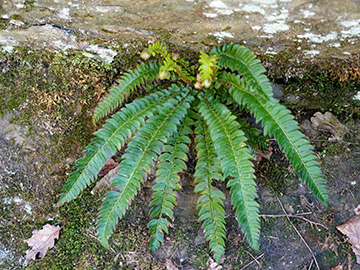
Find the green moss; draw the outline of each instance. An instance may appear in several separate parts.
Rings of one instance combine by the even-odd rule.
[[[103,248],[93,235],[94,218],[94,205],[98,204],[99,198],[92,196],[87,191],[84,195],[69,203],[67,206],[60,208],[58,217],[51,222],[54,225],[58,225],[62,227],[60,237],[54,248],[50,250],[44,258],[35,262],[31,262],[27,269],[114,269],[117,265],[113,261],[114,254]]]
[[[12,123],[28,126],[29,133],[24,135],[34,144],[36,159],[39,164],[34,165],[34,171],[45,177],[52,175],[59,175],[62,180],[70,169],[65,160],[80,154],[80,150],[90,142],[94,128],[91,121],[91,113],[99,99],[103,97],[119,75],[124,64],[127,68],[129,62],[135,65],[131,58],[136,52],[136,45],[127,58],[125,49],[119,47],[119,57],[110,65],[87,57],[77,51],[57,52],[39,49],[16,47],[13,53],[0,52],[0,89],[0,117],[6,110],[13,113]],[[48,221],[44,220],[44,216],[56,217],[52,223],[62,226],[60,239],[54,248],[50,250],[43,260],[32,262],[28,269],[72,269],[93,268],[87,262],[91,256],[91,264],[100,269],[109,269],[120,268],[118,261],[114,262],[115,253],[102,249],[97,240],[90,236],[89,231],[93,230],[95,214],[89,212],[98,210],[94,205],[98,199],[93,197],[84,200],[80,197],[68,205],[57,210],[52,207],[57,202],[57,197],[48,194],[54,194],[55,190],[45,190],[44,183],[37,185],[36,189],[22,187],[22,180],[16,178],[11,186],[5,190],[0,189],[0,194],[5,198],[11,198],[18,195],[25,200],[36,201],[41,200],[41,216],[34,210],[34,220],[24,220],[24,213],[19,210],[16,204],[5,205],[0,199],[0,206],[2,218],[7,221],[6,231],[1,230],[1,241],[6,248],[16,246],[16,253],[11,255],[15,261],[19,261],[20,255],[24,256],[27,245],[18,239],[26,239],[30,237],[32,230],[41,228]],[[42,177],[34,175],[25,181],[43,181]],[[55,188],[62,185],[62,181],[52,182],[48,189]],[[40,194],[34,195],[40,188]],[[15,262],[9,261],[9,267]]]
[[[26,0],[24,4],[26,9],[26,11],[30,11],[31,9],[35,7],[35,1],[31,0]]]
[[[288,45],[275,55],[265,55],[261,56],[262,61],[267,69],[267,74],[271,80],[279,84],[284,85],[284,96],[296,96],[300,100],[294,104],[287,104],[291,107],[296,107],[296,109],[313,109],[321,111],[331,111],[348,115],[358,115],[360,111],[358,102],[353,100],[353,96],[356,94],[358,85],[360,84],[360,71],[359,69],[360,59],[359,55],[355,55],[351,58],[346,60],[324,55],[318,58],[305,58],[302,52],[310,48],[303,47],[307,45],[296,42],[292,44]],[[300,45],[303,50],[296,50]]]
[[[10,18],[11,20],[15,20],[23,22],[24,20],[22,16],[18,14],[13,14]]]
[[[282,196],[287,187],[286,186],[287,181],[291,173],[289,170],[289,162],[285,157],[280,154],[274,153],[270,160],[263,159],[260,163],[257,170],[259,175],[257,179],[260,179],[263,186],[269,188],[275,195]]]

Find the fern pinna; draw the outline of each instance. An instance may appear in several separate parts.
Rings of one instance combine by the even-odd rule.
[[[156,250],[164,240],[164,236],[173,217],[173,210],[176,205],[177,192],[181,190],[179,173],[186,170],[189,148],[193,140],[197,156],[197,162],[194,175],[195,191],[199,196],[197,207],[199,211],[199,218],[215,260],[219,262],[225,250],[226,235],[224,201],[226,196],[215,184],[223,181],[230,190],[231,199],[239,225],[249,243],[254,249],[258,249],[260,229],[259,206],[256,200],[257,196],[254,170],[249,146],[258,141],[262,147],[267,142],[239,117],[241,109],[246,109],[262,124],[264,134],[275,138],[303,180],[321,201],[328,205],[328,196],[323,176],[310,144],[299,130],[298,124],[288,110],[273,97],[270,82],[264,74],[265,70],[253,54],[245,47],[231,43],[214,49],[208,54],[200,52],[199,67],[189,66],[188,62],[176,55],[170,55],[162,43],[156,42],[142,53],[141,57],[146,60],[153,56],[163,58],[162,62],[156,61],[151,63],[145,62],[123,75],[118,85],[110,89],[110,93],[95,110],[94,123],[120,107],[95,134],[94,138],[84,151],[84,157],[78,160],[72,173],[66,183],[59,204],[61,205],[79,195],[82,190],[96,180],[98,174],[108,159],[122,148],[126,148],[119,166],[118,175],[112,179],[111,190],[106,194],[100,209],[97,224],[97,236],[104,246],[108,246],[108,239],[115,229],[118,222],[125,214],[132,200],[149,174],[154,163],[158,165],[150,207],[150,220],[148,224],[150,235],[150,251]],[[126,104],[126,98],[141,87],[144,96]],[[156,88],[150,83],[156,79]]]

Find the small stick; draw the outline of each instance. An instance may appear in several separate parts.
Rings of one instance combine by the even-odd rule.
[[[351,255],[350,253],[347,253],[347,258],[349,263],[348,266],[348,270],[351,270],[352,268],[352,262],[351,264],[352,260]]]
[[[244,270],[245,269],[249,266],[254,263],[254,260],[248,263],[239,270]],[[255,260],[258,260],[263,257],[265,253],[262,253],[262,254],[255,258]],[[252,255],[251,257],[253,257]]]
[[[308,270],[310,270],[313,264],[314,260],[311,260],[310,266],[309,266]]]
[[[311,226],[315,225],[316,227],[319,226],[320,226],[328,230],[328,228],[324,225],[323,224],[312,221],[302,216],[303,215],[311,214],[311,212],[308,212],[304,213],[300,213],[295,215],[289,214],[285,215],[287,214],[270,215],[264,214],[259,216],[264,218],[268,217],[272,218],[273,217],[289,217],[301,219],[311,224]]]
[[[282,210],[286,216],[287,219],[294,229],[299,236],[301,240],[302,240],[304,244],[310,252],[312,256],[316,266],[318,270],[320,270],[320,268],[314,253],[313,252],[305,240],[297,229],[293,224],[290,219],[288,214],[284,208],[284,207],[280,200],[278,196],[276,196],[277,199],[282,209]]]
[[[268,214],[263,214],[265,215],[261,215],[259,216],[274,217],[284,217],[287,215],[283,214],[274,214],[276,215]],[[292,216],[298,216],[309,215],[313,213],[311,212],[305,212],[301,213],[298,213]]]
[[[250,252],[246,251],[253,259],[258,265],[261,269],[262,268],[262,264],[257,260],[258,259],[254,257]]]

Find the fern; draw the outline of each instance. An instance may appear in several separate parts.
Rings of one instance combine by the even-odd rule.
[[[176,136],[170,137],[168,143],[165,147],[164,152],[160,157],[160,162],[158,166],[158,175],[156,179],[156,183],[153,188],[154,193],[153,198],[149,206],[151,207],[150,214],[151,220],[148,225],[151,233],[150,246],[150,250],[153,251],[157,249],[164,240],[163,235],[164,230],[167,234],[168,232],[167,227],[170,225],[169,220],[162,216],[167,216],[168,218],[173,219],[173,208],[176,204],[176,191],[181,190],[178,173],[187,169],[185,162],[187,159],[188,145],[191,141],[188,135],[192,132],[189,127],[192,123],[192,119],[186,118],[180,127]]]
[[[152,94],[142,99],[136,100],[122,109],[117,113],[113,115],[111,119],[107,120],[106,124],[99,130],[95,134],[96,136],[90,144],[86,148],[84,157],[78,160],[76,166],[73,167],[77,170],[72,173],[64,187],[65,192],[61,194],[60,205],[71,200],[81,192],[84,188],[92,183],[97,177],[97,175],[108,159],[115,154],[117,150],[124,146],[128,138],[135,134],[135,133],[144,123],[144,118],[152,116],[154,111],[165,102],[169,100],[172,96],[166,89],[164,91]]]
[[[200,119],[197,123],[197,127],[195,131],[198,134],[195,141],[198,155],[198,159],[194,175],[196,184],[195,191],[197,194],[201,195],[198,201],[199,217],[199,221],[203,221],[202,227],[205,231],[205,237],[209,242],[210,248],[214,254],[215,261],[219,261],[224,252],[225,244],[225,214],[223,200],[225,200],[225,195],[218,189],[212,185],[213,180],[223,180],[218,158],[216,153],[206,124]]]
[[[318,198],[326,204],[328,204],[328,195],[323,177],[315,156],[311,150],[313,149],[299,129],[297,122],[293,120],[293,117],[288,110],[276,101],[273,97],[269,97],[269,100],[265,102],[249,90],[247,85],[237,76],[224,72],[221,78],[231,84],[229,91],[235,101],[241,104],[245,104],[254,115],[258,122],[262,121],[264,129],[264,133],[275,137],[279,144],[286,154],[292,163],[296,171],[299,171],[301,178],[305,182]]]
[[[143,84],[148,80],[153,80],[157,77],[160,67],[159,63],[153,62],[155,63],[145,63],[139,66],[135,69],[130,71],[123,75],[118,85],[112,88],[111,88],[109,96],[106,97],[103,102],[101,102],[94,112],[93,120],[96,122],[110,113],[118,107],[129,95],[133,91],[142,84]]]
[[[163,62],[143,63],[123,75],[118,85],[112,88],[109,95],[95,109],[94,122],[122,106],[95,134],[94,138],[84,151],[84,157],[79,159],[65,185],[59,201],[60,205],[73,199],[86,187],[95,181],[99,172],[109,158],[122,148],[126,148],[117,175],[112,181],[111,190],[107,192],[99,211],[97,223],[97,236],[103,245],[109,247],[108,239],[116,228],[116,224],[125,214],[154,163],[158,163],[156,177],[152,187],[153,193],[150,205],[150,220],[148,224],[150,235],[150,250],[154,252],[164,241],[164,234],[169,233],[168,227],[174,218],[173,210],[176,205],[177,192],[181,190],[180,172],[187,170],[188,151],[196,151],[197,159],[194,176],[195,191],[199,196],[197,203],[199,218],[211,251],[218,263],[225,252],[226,233],[224,204],[225,194],[216,186],[223,181],[230,190],[230,194],[236,217],[243,233],[252,247],[258,249],[260,229],[259,206],[257,202],[256,184],[252,159],[248,146],[265,148],[269,145],[266,138],[260,135],[260,131],[250,126],[241,117],[241,110],[246,109],[262,124],[264,134],[275,138],[301,177],[318,199],[328,205],[328,196],[324,179],[310,143],[306,140],[290,112],[273,97],[269,80],[264,74],[265,70],[261,64],[247,48],[232,43],[214,49],[208,54],[200,52],[199,65],[187,66],[189,62],[176,55],[170,55],[165,46],[157,41],[140,54],[146,60],[158,54],[163,58]],[[137,93],[142,84],[146,89],[140,93],[146,95],[126,105],[126,99],[133,92]],[[195,149],[192,148],[192,132],[195,132]],[[159,79],[156,83],[152,86],[151,81]],[[170,85],[174,80],[178,83]]]
[[[254,199],[257,197],[255,187],[253,165],[250,161],[252,158],[245,143],[246,139],[243,132],[239,128],[239,124],[234,120],[236,119],[225,106],[214,101],[210,103],[202,101],[199,106],[199,110],[209,126],[211,137],[218,156],[220,160],[221,167],[225,178],[230,176],[233,178],[227,183],[230,188],[232,202],[236,211],[235,213],[245,235],[253,248],[258,249],[259,232],[260,228],[259,214],[259,206]]]

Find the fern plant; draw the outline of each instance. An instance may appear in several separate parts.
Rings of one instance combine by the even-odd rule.
[[[154,164],[157,164],[157,171],[150,208],[150,220],[148,224],[150,235],[150,251],[156,250],[164,240],[164,236],[173,217],[173,210],[176,203],[177,192],[181,189],[179,173],[186,170],[190,143],[196,143],[197,163],[194,176],[196,186],[194,191],[200,196],[197,203],[199,217],[214,258],[218,263],[224,252],[226,234],[224,204],[225,194],[214,184],[222,181],[229,189],[236,217],[243,233],[251,246],[257,250],[260,230],[259,205],[256,200],[257,196],[252,156],[247,144],[256,142],[263,145],[267,142],[239,116],[242,109],[246,109],[262,124],[265,135],[274,137],[292,163],[294,168],[318,199],[328,205],[328,196],[324,179],[310,144],[304,137],[290,112],[274,98],[268,78],[264,75],[265,69],[250,51],[245,47],[232,43],[212,49],[209,54],[200,51],[199,64],[192,66],[177,55],[170,55],[162,43],[156,42],[148,47],[141,55],[144,60],[157,56],[151,63],[145,62],[123,75],[119,84],[111,89],[109,94],[94,111],[94,123],[119,108],[95,134],[95,137],[85,149],[83,158],[79,159],[64,187],[59,204],[61,205],[73,199],[87,186],[95,181],[99,172],[109,158],[122,148],[126,148],[119,166],[118,174],[112,181],[111,190],[106,194],[98,214],[97,227],[97,236],[103,245],[107,248],[109,237],[114,231],[119,220],[123,217]],[[126,104],[127,97],[141,88],[144,96],[135,100]]]

